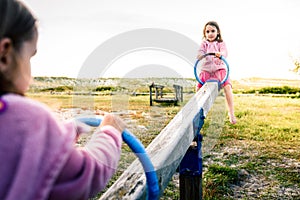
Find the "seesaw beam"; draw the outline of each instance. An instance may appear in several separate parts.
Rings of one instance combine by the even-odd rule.
[[[161,193],[162,194],[179,165],[195,136],[193,124],[194,118],[199,115],[199,111],[203,110],[204,118],[212,106],[219,93],[218,82],[206,82],[203,86],[189,101],[161,132],[149,145],[146,150],[156,170],[159,181],[159,185]],[[147,196],[146,191],[146,178],[141,165],[138,160],[135,160],[114,183],[101,197],[100,200],[117,199],[146,199]]]

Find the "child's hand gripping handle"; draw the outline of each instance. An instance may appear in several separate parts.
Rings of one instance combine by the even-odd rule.
[[[159,199],[159,195],[160,191],[159,190],[158,181],[154,167],[150,159],[147,154],[143,145],[134,135],[127,130],[125,129],[122,134],[123,141],[127,144],[139,159],[142,165],[146,175],[148,191],[147,198],[151,200]],[[89,118],[78,118],[78,120],[86,124],[94,127],[98,127],[101,123],[102,119],[98,118],[94,118],[93,117]]]
[[[194,67],[194,74],[197,81],[202,85],[204,85],[204,82],[201,80],[197,71],[197,67],[199,62],[204,58],[208,56],[215,56],[217,57],[225,63],[226,67],[226,75],[223,80],[221,80],[219,84],[221,85],[225,83],[228,78],[229,74],[229,65],[225,58],[220,53],[216,53],[210,52],[211,53],[207,53],[201,56],[199,56],[199,57],[196,61]]]

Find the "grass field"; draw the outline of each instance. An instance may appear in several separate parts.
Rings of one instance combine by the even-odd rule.
[[[235,96],[236,114],[238,118],[238,123],[233,126],[227,122],[223,126],[219,141],[215,147],[204,159],[207,170],[204,176],[204,195],[205,199],[300,199],[300,126],[299,122],[300,116],[300,100],[296,99],[253,96]],[[212,130],[205,135],[214,134]]]
[[[207,117],[204,127],[201,132],[204,136],[203,150],[205,151],[203,162],[204,167],[203,182],[204,199],[300,199],[300,99],[296,98],[273,97],[252,95],[234,95],[235,108],[238,121],[237,125],[231,125],[228,120],[225,109],[224,97],[220,95],[217,99],[214,106]],[[128,95],[91,97],[72,97],[72,95],[55,95],[35,93],[29,93],[29,97],[33,98],[46,103],[56,112],[60,114],[67,112],[70,108],[79,107],[83,110],[93,109],[96,114],[100,110],[117,112],[129,125],[129,129],[139,137],[146,147],[166,124],[170,121],[193,94],[184,94],[185,98],[184,103],[179,106],[165,106],[156,104],[152,107],[149,106],[149,96],[132,96]],[[161,199],[179,199],[178,177],[174,176]],[[122,158],[119,169],[114,179],[128,166],[128,161],[134,159],[132,155],[128,157],[128,148],[124,144]],[[235,90],[250,85],[242,82]],[[252,86],[257,88],[259,84]],[[209,140],[214,137],[213,141]]]

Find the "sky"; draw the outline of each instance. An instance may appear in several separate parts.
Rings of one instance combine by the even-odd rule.
[[[300,0],[249,0],[245,1],[235,0],[212,0],[208,1],[194,0],[129,0],[123,1],[117,0],[22,0],[32,11],[38,20],[39,31],[38,52],[32,60],[32,76],[63,76],[76,78],[93,53],[98,49],[98,54],[99,60],[93,61],[103,68],[101,77],[124,77],[131,72],[138,69],[136,74],[142,73],[154,75],[149,71],[152,65],[154,71],[158,71],[157,75],[164,76],[175,74],[185,78],[193,78],[193,63],[187,61],[184,56],[172,49],[180,45],[184,46],[182,41],[177,44],[176,38],[170,50],[162,48],[159,43],[155,48],[137,48],[128,44],[135,43],[134,38],[127,41],[116,43],[116,38],[120,37],[126,33],[142,29],[166,30],[172,32],[170,37],[178,35],[186,37],[186,41],[200,45],[202,38],[202,31],[206,22],[212,20],[217,21],[221,29],[222,36],[227,46],[228,52],[227,62],[230,66],[230,75],[232,79],[238,79],[252,77],[291,79],[299,79],[300,76],[289,71],[293,68],[292,58],[300,58],[300,28],[298,20],[300,19]],[[111,62],[102,62],[105,58],[110,60],[109,56],[119,49],[120,53],[115,53],[115,57],[111,57]],[[146,41],[152,39],[148,32],[142,40]],[[110,46],[105,50],[99,50],[104,45]],[[191,52],[195,51],[195,59],[197,54],[197,49],[191,49]],[[121,49],[127,48],[123,45],[129,45],[126,51]]]

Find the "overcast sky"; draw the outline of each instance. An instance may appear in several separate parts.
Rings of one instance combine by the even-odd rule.
[[[300,0],[253,0],[249,1],[231,0],[213,0],[209,1],[193,0],[147,0],[34,0],[23,0],[32,9],[39,21],[39,34],[38,53],[32,60],[32,76],[60,76],[77,77],[80,69],[92,52],[103,43],[116,36],[126,32],[143,28],[166,29],[183,35],[198,44],[201,42],[203,26],[208,20],[214,20],[219,23],[224,41],[226,42],[229,53],[227,60],[230,65],[232,80],[247,77],[285,78],[300,78],[289,71],[293,67],[290,56],[300,57],[300,28],[299,24],[300,14]],[[183,77],[193,77],[193,70],[191,65],[179,57],[164,51],[148,50],[144,49],[121,56],[112,62],[106,76],[123,76],[135,67],[152,65],[172,68]],[[197,53],[195,50],[195,58]]]

